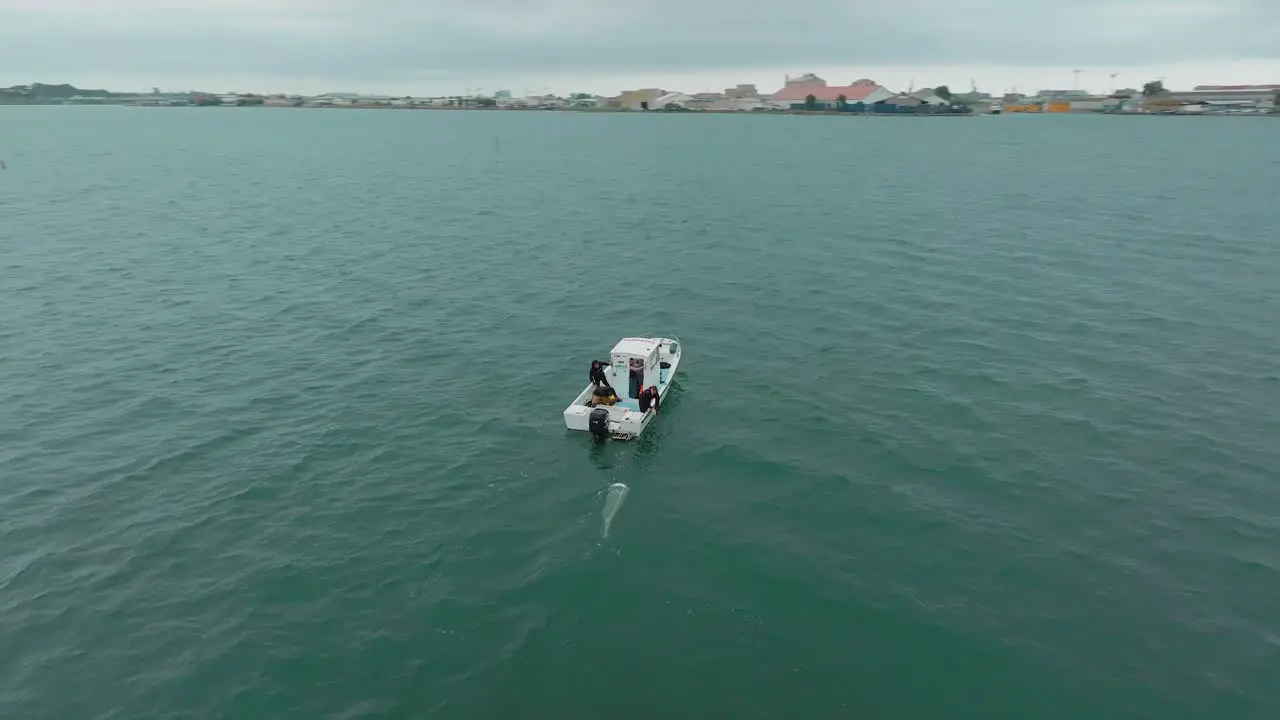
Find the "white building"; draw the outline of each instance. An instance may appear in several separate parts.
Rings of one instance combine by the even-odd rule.
[[[1221,90],[1217,89],[1211,90],[1175,91],[1168,94],[1168,99],[1197,103],[1203,102],[1211,104],[1232,104],[1264,108],[1272,108],[1278,91],[1267,89]]]
[[[670,92],[660,96],[648,105],[650,109],[659,110],[664,109],[670,105],[677,105],[681,107],[687,107],[689,103],[693,100],[693,96],[678,92]]]
[[[659,98],[672,93],[661,89],[648,88],[644,89],[625,91],[616,97],[610,99],[609,104],[622,109],[632,110],[655,109],[660,107],[654,103]]]
[[[924,104],[931,105],[949,105],[951,103],[935,93],[933,89],[925,88],[911,93],[912,96],[921,100]]]
[[[1043,89],[1038,92],[1037,97],[1048,100],[1060,100],[1083,99],[1088,98],[1092,95],[1087,90],[1073,89],[1069,90],[1055,89]]]
[[[744,98],[723,98],[704,103],[696,103],[693,108],[721,112],[729,111],[736,112],[745,112],[774,109],[768,101],[758,98]]]

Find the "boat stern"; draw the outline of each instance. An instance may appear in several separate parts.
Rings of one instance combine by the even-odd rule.
[[[636,411],[627,410],[617,422],[615,428],[611,428],[613,439],[633,439],[639,436],[654,416],[653,412],[643,413]]]
[[[563,414],[566,428],[570,430],[596,433],[598,426],[609,438],[623,440],[637,438],[653,417],[654,413],[644,413],[618,405],[593,407],[577,404],[566,407]],[[592,414],[602,410],[606,415],[596,417],[604,419],[604,424],[593,427]]]
[[[570,430],[581,431],[588,431],[590,414],[594,408],[581,404],[574,403],[567,407],[563,413],[566,428]]]

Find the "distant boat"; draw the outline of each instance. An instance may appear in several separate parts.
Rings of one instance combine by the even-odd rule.
[[[640,412],[638,397],[640,391],[649,386],[657,386],[659,406],[667,397],[676,375],[682,355],[682,346],[677,338],[626,337],[620,340],[611,351],[609,365],[604,368],[605,376],[611,386],[622,386],[614,391],[622,396],[609,404],[595,402],[595,389],[589,384],[562,413],[568,430],[587,431],[599,439],[632,440],[639,436],[655,417],[656,412]]]
[[[997,115],[1002,114],[1002,107],[1000,103],[992,103],[990,107],[990,114]]]

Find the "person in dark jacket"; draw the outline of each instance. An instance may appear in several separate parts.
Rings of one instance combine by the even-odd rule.
[[[650,386],[641,392],[638,399],[639,410],[643,413],[649,412],[650,408],[656,413],[658,412],[660,403],[660,394],[655,386]]]
[[[589,373],[589,383],[593,386],[611,387],[610,386],[604,372],[605,365],[601,361],[593,360],[591,365],[591,369]]]
[[[592,407],[604,405],[605,406],[611,406],[618,402],[618,398],[616,392],[609,385],[598,385],[592,392],[592,396],[588,399],[587,404]]]

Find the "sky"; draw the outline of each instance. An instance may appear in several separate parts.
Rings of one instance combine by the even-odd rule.
[[[991,93],[1081,88],[1102,93],[1162,78],[1167,87],[1184,90],[1198,84],[1280,83],[1280,0],[0,0],[0,87],[41,81],[120,91],[188,91],[288,93],[354,92],[396,95],[431,95],[510,90],[516,95],[579,92],[610,94],[646,86],[697,93],[752,82],[764,93],[779,89],[787,76],[813,72],[835,85],[866,77],[899,91],[945,84],[955,91],[976,88]]]

